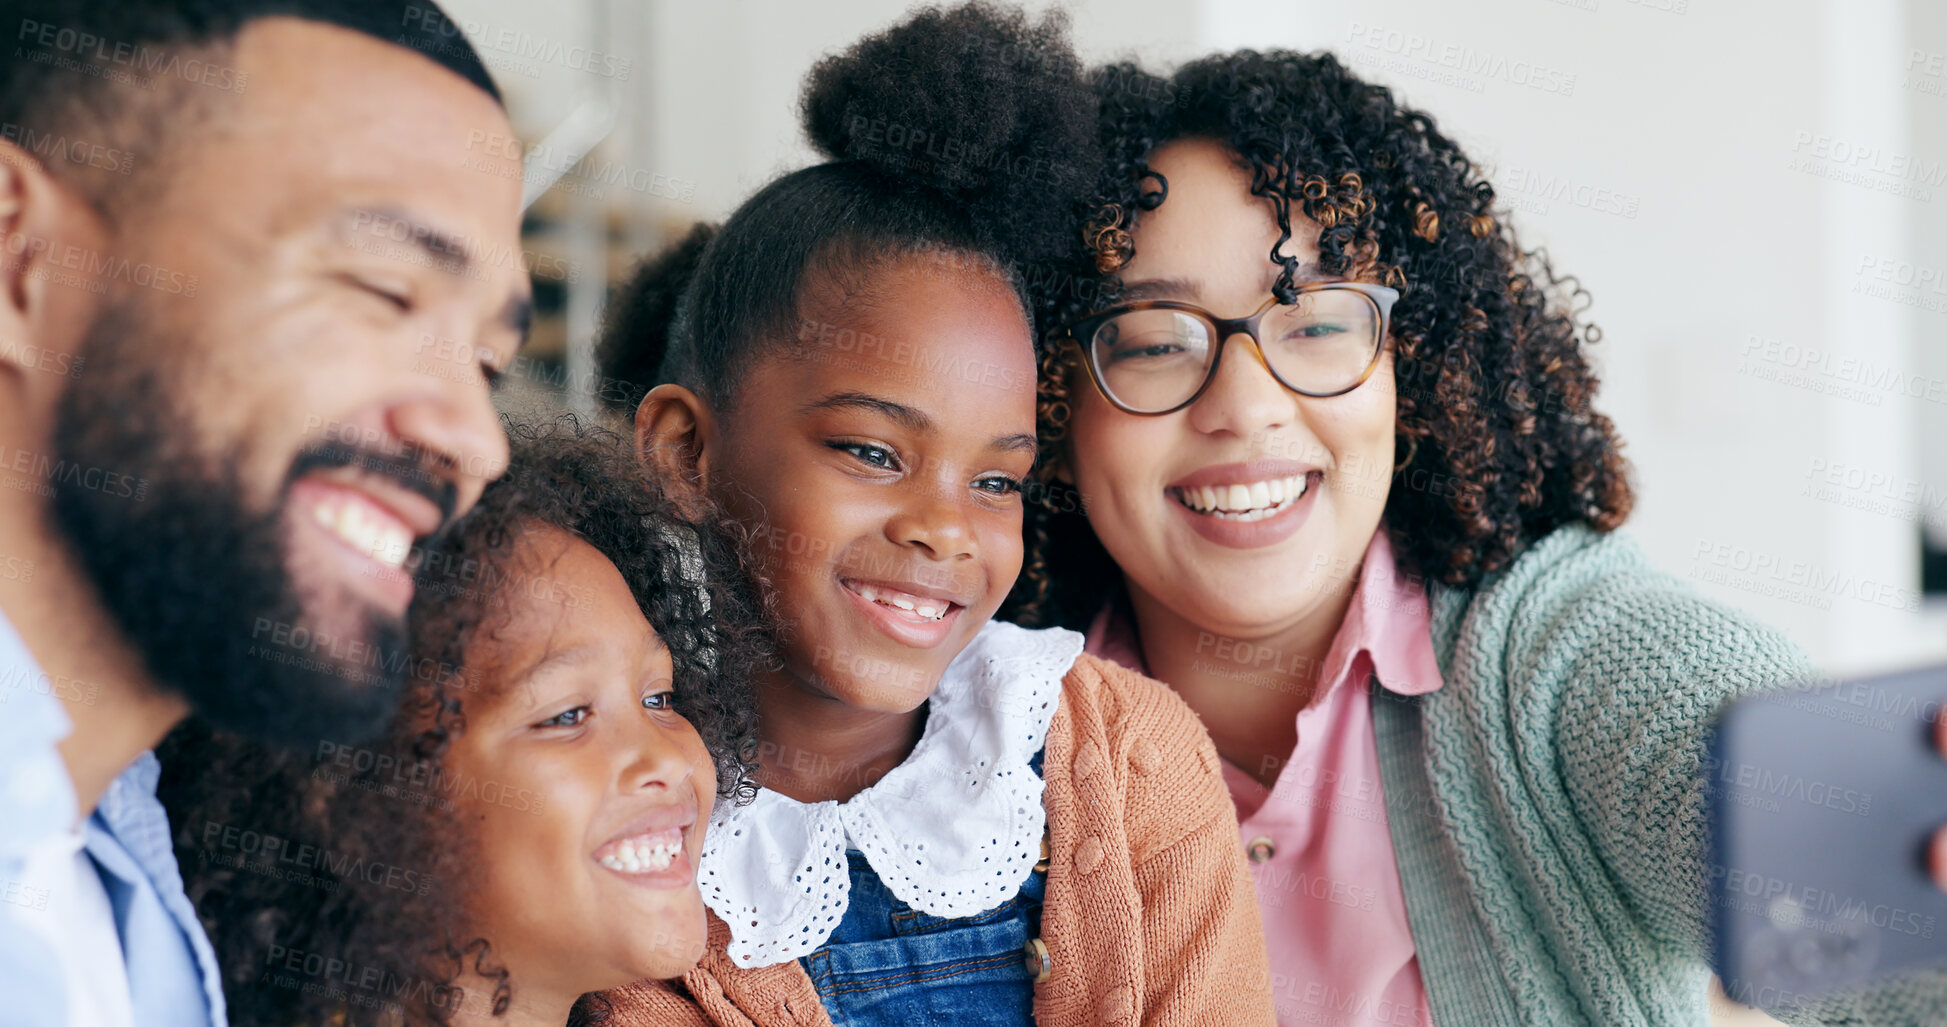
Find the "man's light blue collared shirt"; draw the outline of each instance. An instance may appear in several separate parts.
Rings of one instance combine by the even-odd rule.
[[[183,890],[165,813],[155,794],[160,767],[153,753],[145,753],[112,782],[84,830],[86,850],[102,879],[125,957],[135,1023],[148,1027],[222,1027],[227,1019],[215,955]],[[72,780],[55,746],[71,732],[71,723],[55,690],[4,615],[0,613],[0,1027],[64,1027],[68,1018],[63,971],[39,937],[8,911],[11,905],[30,906],[40,898],[20,884],[26,855],[38,843],[71,830],[77,811]]]

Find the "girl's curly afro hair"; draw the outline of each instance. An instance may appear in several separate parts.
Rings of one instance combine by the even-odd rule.
[[[626,439],[566,415],[548,424],[509,423],[513,455],[508,472],[485,490],[476,508],[421,552],[401,710],[376,742],[321,739],[313,752],[289,753],[242,741],[191,722],[164,740],[161,788],[186,884],[223,967],[232,1023],[242,1025],[438,1023],[448,1018],[462,996],[452,987],[466,965],[497,982],[489,1003],[504,1010],[517,984],[494,959],[490,939],[465,936],[466,897],[476,856],[452,791],[460,783],[439,769],[442,756],[465,722],[465,705],[503,685],[469,673],[467,654],[474,640],[504,617],[513,591],[539,579],[516,560],[522,534],[544,526],[566,531],[595,547],[615,565],[673,657],[677,708],[695,727],[715,758],[721,801],[748,801],[756,746],[750,681],[769,664],[774,637],[737,537],[712,524],[691,523],[641,470]],[[601,1023],[600,998],[588,995],[576,1009],[576,1023]]]
[[[1497,214],[1492,185],[1428,115],[1398,103],[1388,89],[1362,81],[1329,54],[1242,51],[1200,59],[1163,78],[1126,62],[1094,72],[1102,150],[1096,196],[1075,211],[1073,245],[1064,259],[1032,276],[1040,323],[1057,326],[1113,303],[1121,285],[1116,274],[1136,252],[1131,232],[1145,211],[1167,201],[1167,184],[1145,164],[1150,153],[1173,140],[1204,137],[1224,143],[1251,173],[1253,194],[1270,200],[1285,240],[1300,217],[1317,223],[1323,272],[1394,286],[1402,293],[1390,319],[1397,391],[1397,452],[1385,517],[1402,568],[1426,580],[1465,587],[1508,565],[1528,544],[1560,526],[1581,522],[1607,532],[1624,522],[1633,498],[1615,429],[1591,404],[1597,384],[1583,349],[1601,335],[1576,319],[1588,297],[1573,279],[1555,276],[1543,254],[1522,249],[1510,224]],[[1007,611],[1028,623],[1087,624],[1120,574],[1087,525],[1073,491],[1049,482],[1029,509],[1027,564]],[[1043,353],[1041,432],[1044,468],[1061,454],[1075,354],[1049,346]],[[1289,286],[1296,259],[1283,255],[1277,291]]]
[[[597,353],[611,402],[630,415],[647,389],[666,382],[687,386],[720,408],[728,405],[749,362],[800,342],[808,296],[835,289],[852,303],[869,302],[874,273],[913,256],[944,257],[948,275],[995,275],[1010,284],[1026,309],[1030,299],[1021,269],[1060,259],[1073,233],[1068,210],[1091,192],[1095,173],[1095,97],[1058,11],[1033,22],[1021,11],[977,2],[919,9],[904,21],[818,62],[806,80],[800,105],[805,132],[826,161],[779,177],[744,202],[721,227],[701,226],[669,250],[646,260],[615,296]]]

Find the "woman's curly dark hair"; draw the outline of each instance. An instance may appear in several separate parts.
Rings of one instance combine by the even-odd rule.
[[[420,552],[400,710],[379,740],[363,744],[322,738],[313,752],[291,753],[249,743],[190,722],[165,739],[161,787],[186,885],[222,964],[233,1025],[439,1023],[454,1011],[463,966],[497,983],[490,1000],[496,1013],[506,1009],[516,983],[495,960],[489,939],[465,936],[465,903],[477,855],[447,792],[456,780],[440,771],[440,759],[464,725],[465,703],[502,685],[469,672],[466,656],[475,639],[504,617],[512,591],[536,580],[516,563],[516,542],[538,526],[560,529],[594,546],[616,566],[673,658],[676,704],[714,754],[721,799],[742,802],[754,795],[755,715],[750,682],[770,664],[776,640],[738,536],[724,526],[687,521],[637,463],[627,439],[564,414],[548,424],[508,423],[513,458],[506,474],[486,488],[476,508]],[[591,994],[576,1007],[575,1023],[603,1023],[603,1003]]]
[[[1633,500],[1620,441],[1609,419],[1591,407],[1597,381],[1583,352],[1601,333],[1577,320],[1588,298],[1575,279],[1555,275],[1543,253],[1523,250],[1482,173],[1425,113],[1399,104],[1388,89],[1362,81],[1330,54],[1242,51],[1192,61],[1165,79],[1124,62],[1094,72],[1103,152],[1097,197],[1076,211],[1075,245],[1065,261],[1032,275],[1039,323],[1059,326],[1114,302],[1142,212],[1166,202],[1167,184],[1145,162],[1157,148],[1176,139],[1209,138],[1225,144],[1251,173],[1251,192],[1272,202],[1281,232],[1280,248],[1267,258],[1284,267],[1273,293],[1289,289],[1296,262],[1282,247],[1299,215],[1318,224],[1322,271],[1399,288],[1390,326],[1397,386],[1397,453],[1386,518],[1401,567],[1426,580],[1467,587],[1507,565],[1533,541],[1562,525],[1579,522],[1607,532],[1625,521]],[[1049,481],[1028,508],[1028,563],[1005,612],[1027,623],[1086,625],[1120,574],[1089,528],[1073,490]],[[1076,356],[1071,348],[1043,348],[1040,434],[1044,468],[1060,459]]]

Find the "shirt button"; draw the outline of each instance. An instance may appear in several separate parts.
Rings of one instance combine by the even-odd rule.
[[[1042,939],[1034,938],[1028,941],[1024,947],[1024,966],[1036,984],[1046,981],[1052,974],[1052,959]]]
[[[1265,863],[1272,859],[1275,854],[1275,844],[1269,836],[1258,836],[1250,841],[1247,846],[1248,857],[1252,863],[1259,864]]]

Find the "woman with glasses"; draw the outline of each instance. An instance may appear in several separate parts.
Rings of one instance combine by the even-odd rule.
[[[1789,640],[1662,574],[1619,532],[1633,501],[1614,426],[1591,405],[1597,384],[1586,355],[1599,333],[1576,316],[1578,294],[1517,240],[1480,171],[1432,122],[1323,55],[1243,52],[1198,60],[1164,80],[1125,64],[1097,73],[1105,157],[1070,267],[1035,272],[1046,335],[1041,380],[1044,499],[1030,515],[1028,560],[1010,610],[1022,623],[1087,629],[1090,649],[1169,683],[1201,717],[1219,749],[1266,922],[1274,993],[1281,1024],[1696,1024],[1706,1020],[1704,800],[1697,761],[1711,715],[1735,695],[1805,676],[1808,664]],[[1901,1022],[1901,995],[1887,990],[1838,1002],[1858,1022]]]

